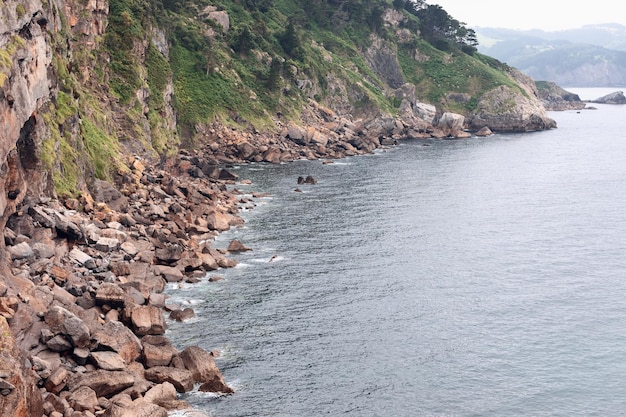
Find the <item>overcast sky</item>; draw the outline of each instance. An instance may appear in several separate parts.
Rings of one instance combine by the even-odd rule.
[[[517,29],[527,29],[560,30],[580,27],[588,24],[609,23],[618,23],[626,25],[626,14],[621,12],[620,2],[615,0],[595,0],[588,2],[575,2],[571,0],[519,0],[515,1],[497,0],[425,0],[429,4],[440,4],[453,18],[465,23],[470,28],[481,26]]]

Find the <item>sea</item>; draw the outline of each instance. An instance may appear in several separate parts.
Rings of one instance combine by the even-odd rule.
[[[194,391],[180,397],[213,417],[290,416],[626,416],[626,106],[594,105],[595,110],[549,112],[559,128],[547,131],[456,140],[408,140],[368,155],[333,161],[299,161],[283,164],[243,164],[230,167],[244,181],[231,186],[241,192],[244,225],[219,235],[213,246],[224,249],[235,238],[253,250],[230,256],[238,261],[238,267],[210,272],[199,284],[170,284],[167,290],[172,302],[192,307],[198,316],[184,323],[169,322],[167,334],[180,349],[194,344],[220,353],[215,362],[236,392],[228,397]],[[595,99],[616,89],[569,89],[585,99]],[[312,175],[318,183],[297,185],[297,178]],[[224,279],[211,283],[207,278],[218,275]],[[267,193],[254,199],[252,193]]]

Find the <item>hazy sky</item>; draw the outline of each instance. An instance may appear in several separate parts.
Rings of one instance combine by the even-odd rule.
[[[587,24],[608,23],[620,23],[626,26],[626,14],[622,13],[620,3],[614,0],[595,0],[588,2],[575,2],[571,0],[523,0],[517,1],[495,0],[425,0],[429,4],[439,4],[454,18],[467,24],[469,28],[481,26],[520,29],[532,29],[559,30],[580,27]]]

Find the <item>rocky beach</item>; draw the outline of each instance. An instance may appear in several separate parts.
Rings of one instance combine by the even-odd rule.
[[[337,158],[369,152],[385,143],[394,143],[393,138],[319,144],[304,146],[297,144],[294,139],[309,143],[315,141],[316,131],[287,126],[281,136],[260,138],[216,126],[216,139],[227,146],[208,146],[200,152],[181,151],[177,156],[155,166],[137,158],[129,162],[132,171],[122,174],[119,187],[98,179],[95,192],[78,199],[27,198],[8,220],[4,232],[4,278],[0,287],[0,324],[3,330],[0,383],[2,387],[1,410],[13,410],[14,416],[165,416],[172,410],[189,410],[189,405],[177,399],[177,394],[196,389],[224,394],[232,393],[215,364],[213,353],[190,345],[179,352],[164,335],[168,320],[184,321],[196,315],[192,309],[170,304],[164,290],[167,283],[220,279],[209,272],[237,265],[227,253],[249,249],[234,240],[225,251],[212,248],[212,241],[219,232],[241,225],[243,221],[237,214],[241,207],[254,208],[254,201],[240,195],[236,188],[237,176],[224,167],[230,163],[248,161],[281,162],[303,157]],[[236,184],[230,192],[226,184]]]

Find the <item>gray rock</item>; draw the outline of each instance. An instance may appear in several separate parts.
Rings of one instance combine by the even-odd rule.
[[[17,260],[21,259],[32,258],[35,254],[30,244],[26,242],[22,242],[17,244],[13,246],[8,247],[8,250],[13,260]]]
[[[79,264],[89,269],[96,269],[97,267],[95,260],[90,256],[84,252],[77,248],[73,248],[69,254],[70,258]]]

